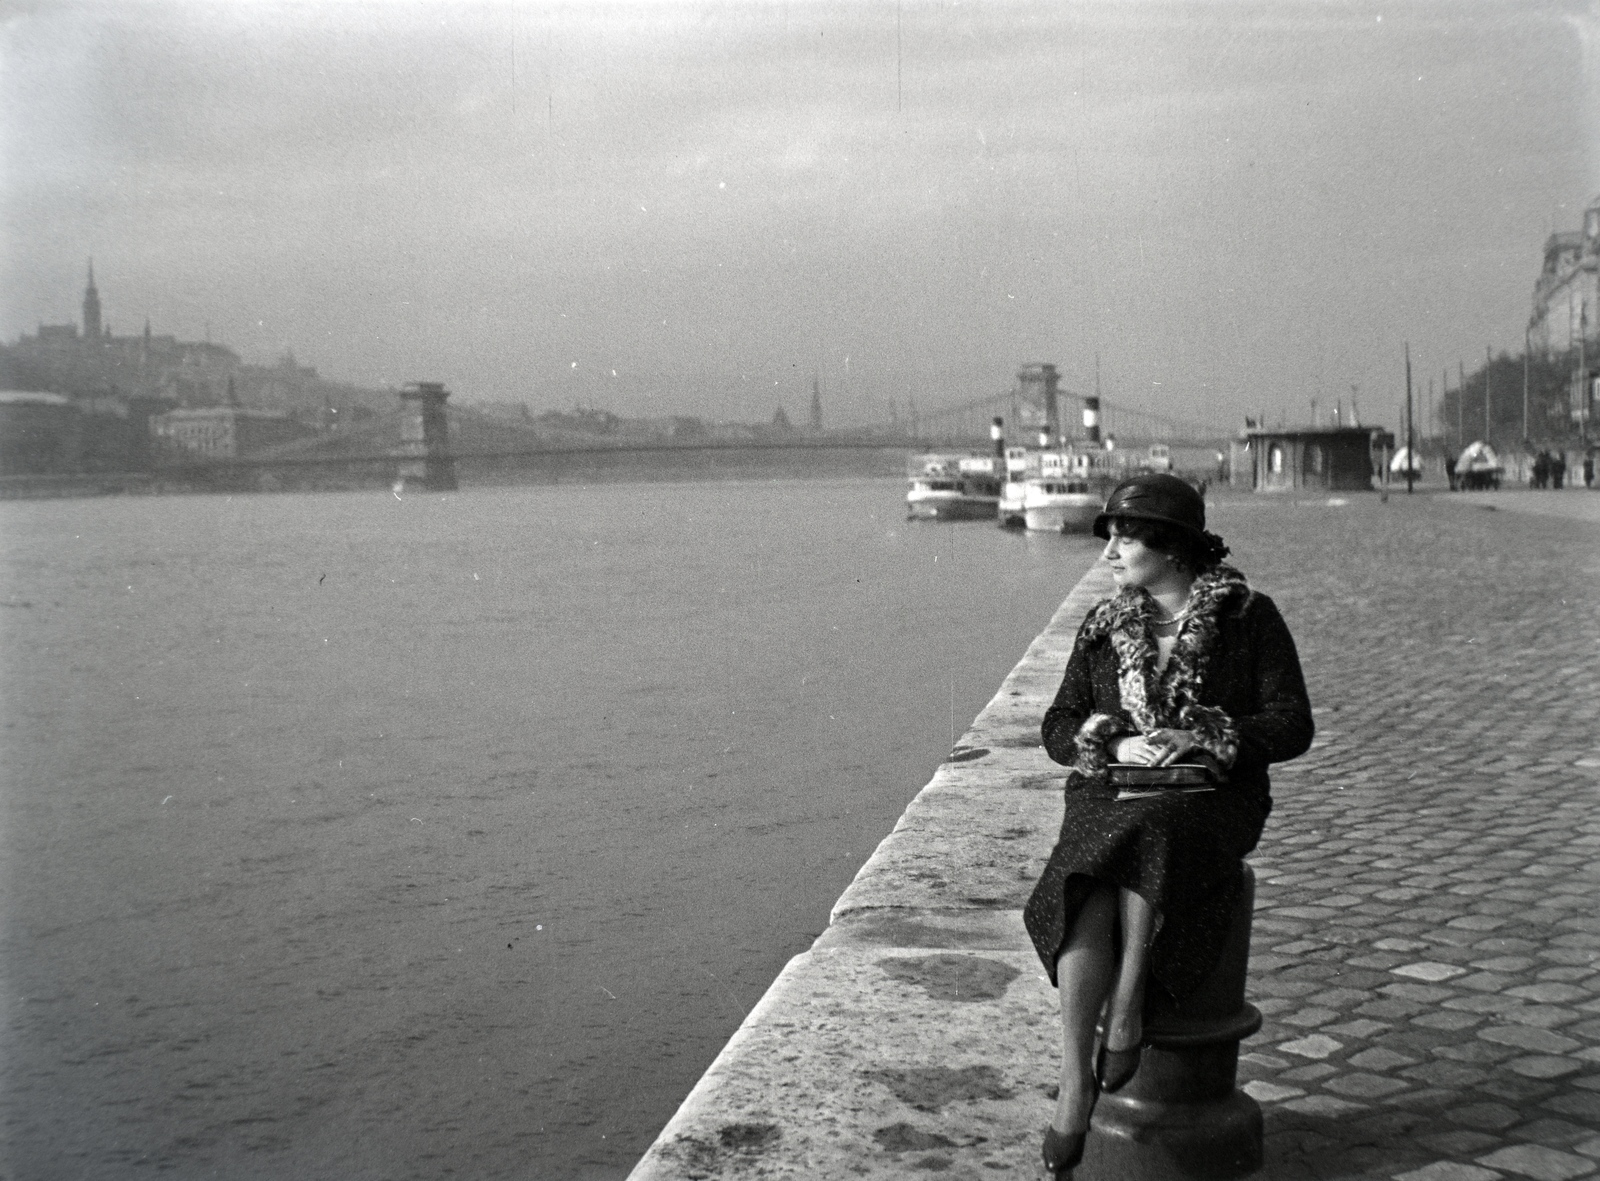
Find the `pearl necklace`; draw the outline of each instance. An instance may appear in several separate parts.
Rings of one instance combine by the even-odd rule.
[[[1195,607],[1187,601],[1184,608],[1169,618],[1165,619],[1156,619],[1152,616],[1150,623],[1156,627],[1164,627],[1183,622],[1192,616]]]

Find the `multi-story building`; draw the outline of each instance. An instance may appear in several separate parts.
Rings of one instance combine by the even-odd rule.
[[[1600,316],[1600,196],[1585,209],[1581,230],[1554,232],[1545,243],[1543,268],[1535,285],[1529,331],[1530,345],[1546,354],[1563,353],[1578,346],[1579,339],[1593,340],[1597,332],[1596,318]]]
[[[82,455],[82,416],[69,397],[41,391],[0,390],[0,476],[79,471]]]
[[[150,429],[162,446],[162,459],[232,459],[249,456],[265,448],[308,436],[313,432],[284,415],[228,405],[212,407],[177,409],[150,419]]]

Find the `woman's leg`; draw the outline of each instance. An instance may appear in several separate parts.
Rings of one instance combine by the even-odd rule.
[[[1093,1048],[1097,1023],[1111,987],[1115,961],[1115,928],[1118,910],[1117,887],[1100,884],[1081,906],[1068,942],[1057,959],[1057,977],[1063,1027],[1063,1045],[1059,1097],[1053,1125],[1058,1132],[1079,1133],[1087,1128],[1094,1104]]]
[[[1108,1049],[1122,1051],[1133,1050],[1140,1046],[1143,1034],[1142,1024],[1144,991],[1150,945],[1154,937],[1156,912],[1149,902],[1131,890],[1119,889],[1118,906],[1122,936],[1120,963],[1112,992],[1105,1033],[1105,1044]]]

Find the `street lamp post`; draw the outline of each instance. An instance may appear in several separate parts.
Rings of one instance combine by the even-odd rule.
[[[1491,371],[1492,357],[1491,346],[1486,345],[1484,412],[1485,431],[1484,438],[1485,443],[1492,446],[1491,403]]]
[[[1588,445],[1587,424],[1590,408],[1590,401],[1586,357],[1587,307],[1586,302],[1580,305],[1579,334],[1579,365],[1578,370],[1579,394],[1578,405],[1580,445],[1586,453]]]
[[[1525,452],[1529,437],[1528,426],[1529,393],[1530,375],[1529,371],[1530,335],[1530,328],[1525,328],[1523,375],[1522,437]]]

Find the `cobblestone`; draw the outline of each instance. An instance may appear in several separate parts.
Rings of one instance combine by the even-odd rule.
[[[1520,1126],[1511,1133],[1514,1138],[1542,1143],[1548,1145],[1572,1146],[1591,1137],[1593,1133],[1591,1129],[1559,1119],[1552,1118]]]
[[[1442,1161],[1397,1175],[1397,1181],[1493,1181],[1502,1175],[1488,1169],[1446,1161]]]
[[[1600,496],[1573,519],[1482,511],[1459,497],[1398,496],[1264,507],[1219,499],[1211,515],[1242,569],[1278,602],[1297,638],[1317,714],[1319,739],[1310,753],[1274,772],[1275,809],[1257,855],[1258,908],[1250,995],[1266,1001],[1264,1029],[1241,1059],[1240,1074],[1267,1114],[1267,1178],[1277,1181],[1565,1179],[1600,1175],[1600,811],[1595,805],[1600,756]]]
[[[1597,1168],[1594,1161],[1539,1145],[1518,1145],[1498,1150],[1479,1158],[1479,1163],[1492,1168],[1507,1169],[1543,1181],[1564,1181],[1589,1174]]]

